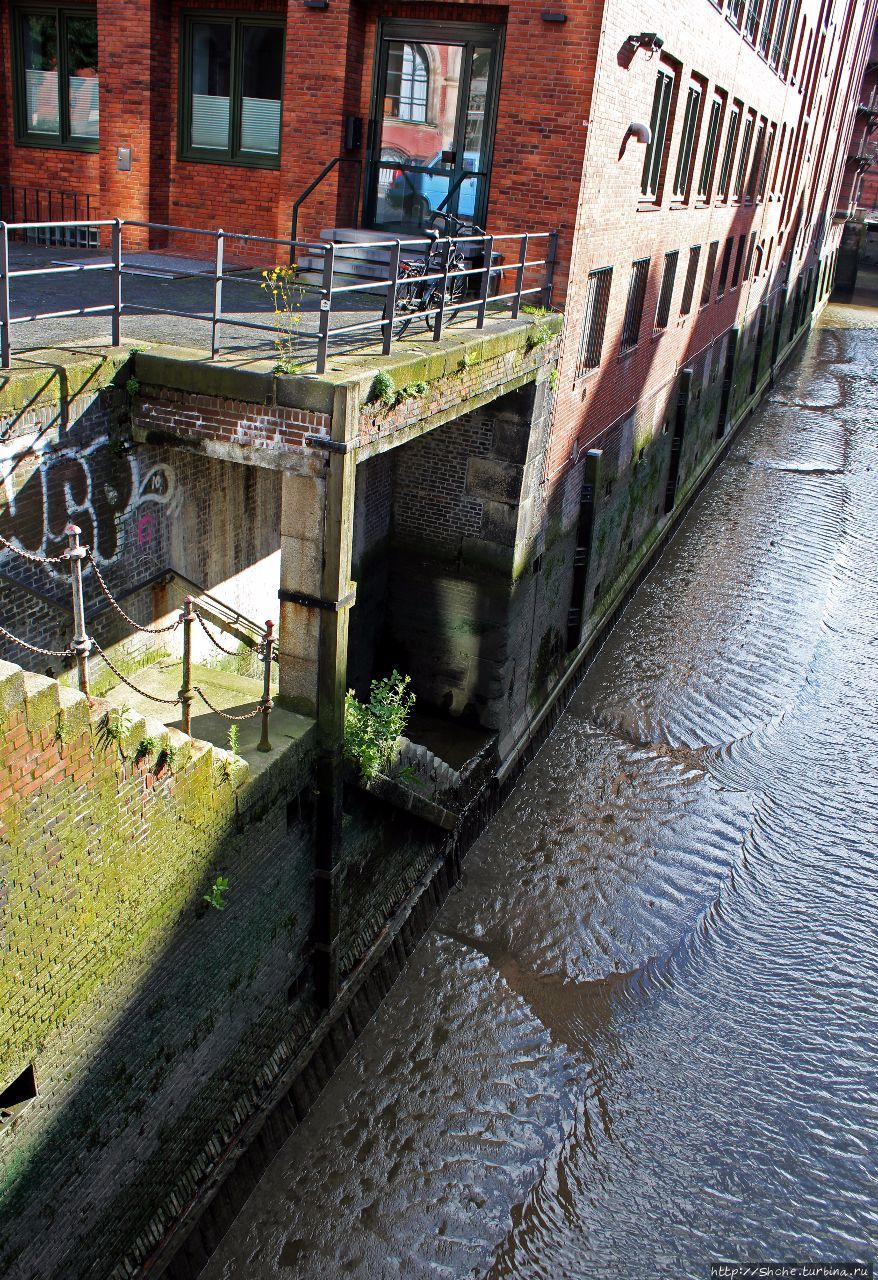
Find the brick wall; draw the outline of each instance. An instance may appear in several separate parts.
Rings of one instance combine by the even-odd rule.
[[[0,1271],[11,1276],[74,1277],[89,1272],[109,1276],[137,1236],[148,1250],[150,1225],[185,1202],[208,1164],[254,1107],[260,1092],[300,1042],[314,1019],[300,1002],[289,1003],[287,989],[298,971],[311,917],[310,825],[292,801],[308,776],[309,750],[290,752],[257,779],[224,752],[137,719],[114,741],[104,731],[106,707],[4,663],[0,667],[2,848],[0,912],[6,957],[2,970],[0,1081],[5,1087],[31,1062],[35,1067],[39,1096],[1,1137],[0,1187],[6,1211],[0,1239]],[[210,909],[201,899],[219,873],[230,881],[225,912]],[[151,734],[155,740],[144,755],[137,745]]]

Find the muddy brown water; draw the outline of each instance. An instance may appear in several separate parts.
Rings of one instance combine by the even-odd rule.
[[[592,666],[568,712],[467,861],[465,878],[342,1068],[262,1180],[204,1273],[207,1280],[481,1277],[698,1280],[712,1259],[867,1259],[878,1247],[876,1044],[878,1025],[878,664],[878,312],[835,306],[730,452]]]

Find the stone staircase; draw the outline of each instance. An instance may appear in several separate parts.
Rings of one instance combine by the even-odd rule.
[[[338,285],[363,283],[369,280],[386,281],[388,275],[390,248],[375,248],[376,243],[385,243],[394,239],[406,240],[407,236],[395,236],[387,232],[353,228],[330,228],[320,231],[321,240],[336,243],[334,280]],[[318,254],[298,256],[299,275],[308,283],[321,284],[324,258]],[[411,256],[418,254],[418,246],[412,246]]]

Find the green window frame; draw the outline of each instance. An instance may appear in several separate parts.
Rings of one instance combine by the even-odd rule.
[[[724,200],[728,197],[732,166],[737,140],[742,110],[741,105],[737,102],[733,105],[730,115],[725,147],[718,185],[718,193]]]
[[[675,250],[665,253],[663,273],[656,313],[654,324],[654,331],[659,332],[667,328],[669,320],[674,287],[679,257],[679,251]]]
[[[179,72],[179,158],[183,160],[260,168],[280,168],[283,97],[285,19],[259,12],[239,13],[211,10],[186,11],[181,18]],[[261,96],[268,88],[270,97]]]
[[[12,6],[10,14],[15,143],[19,145],[90,152],[97,152],[99,145],[99,99],[97,10],[91,6],[64,7],[43,5]],[[43,62],[51,65],[33,66]]]
[[[606,267],[589,272],[583,322],[578,356],[576,378],[580,377],[599,367],[602,353],[613,273],[613,267]]]
[[[686,199],[688,193],[689,183],[693,166],[697,127],[703,90],[696,84],[691,84],[688,91],[673,187],[673,196]]]
[[[659,202],[662,162],[668,131],[668,123],[675,76],[670,71],[659,70],[657,74],[650,123],[651,140],[646,149],[641,184],[641,193],[648,199]]]
[[[680,311],[681,316],[688,315],[691,310],[701,252],[701,245],[690,246],[689,257],[681,302]]]
[[[642,317],[646,293],[650,261],[649,257],[633,261],[620,345],[620,349],[622,353],[632,350],[639,342]]]
[[[751,111],[748,115],[745,123],[739,160],[735,178],[733,193],[735,199],[740,199],[743,192],[748,163],[750,156],[750,150],[755,124],[755,114]]]
[[[716,159],[718,154],[720,137],[722,112],[724,103],[719,97],[714,97],[711,104],[698,188],[698,195],[700,199],[707,200],[710,196],[714,173]]]

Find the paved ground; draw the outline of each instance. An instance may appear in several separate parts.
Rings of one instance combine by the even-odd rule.
[[[214,292],[213,261],[152,252],[124,254],[122,343],[164,343],[191,349],[210,349]],[[111,263],[107,249],[72,249],[15,243],[10,244],[11,269],[48,271],[75,265],[77,271],[12,278],[9,305],[13,321],[48,313],[103,306],[111,303],[113,282],[111,270],[94,269]],[[222,313],[229,321],[220,327],[220,357],[239,363],[244,352],[256,359],[276,357],[273,303],[258,267],[237,264],[231,259],[223,286]],[[49,348],[106,345],[110,340],[110,316],[104,313],[13,323],[11,340],[13,354]],[[371,289],[334,298],[331,329],[382,319],[385,293]],[[305,287],[299,300],[298,350],[304,363],[314,359],[319,318],[319,296],[312,285]],[[377,325],[373,332],[332,339],[329,354],[339,356],[381,337]],[[396,336],[421,342],[431,340],[423,319],[416,316],[400,323]],[[470,326],[475,323],[472,311],[459,316],[453,323]],[[502,320],[505,307],[497,312],[491,326]],[[233,325],[266,325],[265,331]],[[166,311],[184,312],[183,316],[166,315]]]

